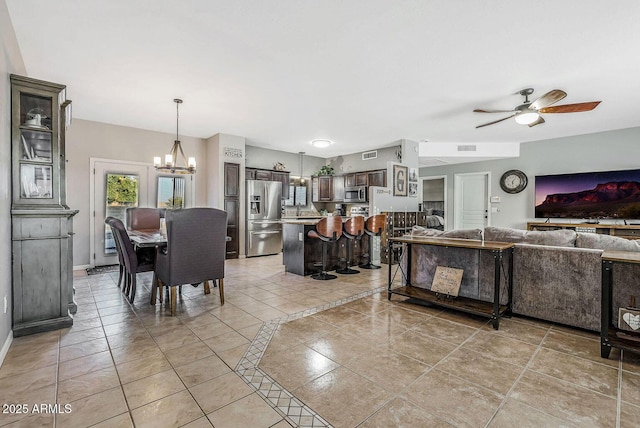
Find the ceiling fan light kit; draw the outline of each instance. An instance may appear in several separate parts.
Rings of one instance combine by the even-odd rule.
[[[541,114],[554,113],[568,113],[589,111],[594,109],[601,102],[599,101],[563,105],[550,107],[551,105],[559,101],[567,96],[566,92],[558,89],[551,90],[533,102],[529,101],[529,96],[534,92],[533,88],[525,88],[518,93],[525,98],[523,103],[512,110],[498,110],[476,109],[472,111],[479,113],[512,113],[510,116],[476,126],[476,128],[480,128],[507,120],[514,116],[516,123],[532,127],[545,122]]]

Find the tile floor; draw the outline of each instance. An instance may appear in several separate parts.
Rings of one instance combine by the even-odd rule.
[[[284,273],[280,256],[227,261],[224,306],[220,306],[216,288],[206,297],[201,289],[185,285],[176,318],[169,316],[161,306],[148,305],[150,275],[139,275],[138,295],[134,305],[129,305],[115,284],[118,274],[75,275],[77,310],[73,328],[15,339],[0,370],[0,395],[3,403],[27,404],[28,413],[0,413],[0,426],[57,427],[260,427],[321,426],[350,427],[417,427],[458,426],[462,427],[561,426],[635,427],[640,425],[640,356],[613,351],[610,360],[600,359],[597,335],[524,318],[504,319],[496,332],[482,319],[409,303],[396,296],[389,303],[384,292],[387,270],[368,271],[331,281],[317,281]],[[59,403],[59,408],[38,406]]]

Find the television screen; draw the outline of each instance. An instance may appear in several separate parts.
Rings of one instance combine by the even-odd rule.
[[[592,219],[640,219],[640,170],[615,171],[535,176],[535,218],[569,218]]]

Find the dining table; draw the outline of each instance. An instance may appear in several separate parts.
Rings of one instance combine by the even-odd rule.
[[[163,233],[159,230],[129,230],[128,232],[130,239],[132,243],[136,249],[141,248],[158,247],[162,247],[167,245],[167,235]],[[231,241],[231,237],[227,235],[226,240],[227,242]]]

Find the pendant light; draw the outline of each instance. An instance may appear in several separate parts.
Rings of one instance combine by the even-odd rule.
[[[178,174],[195,174],[196,170],[196,164],[195,157],[191,157],[187,158],[184,153],[179,138],[179,106],[183,101],[179,99],[172,100],[176,103],[176,139],[169,153],[165,155],[163,164],[161,156],[154,156],[154,164],[156,171],[165,173]],[[183,164],[182,167],[179,163],[178,153],[180,155]]]

